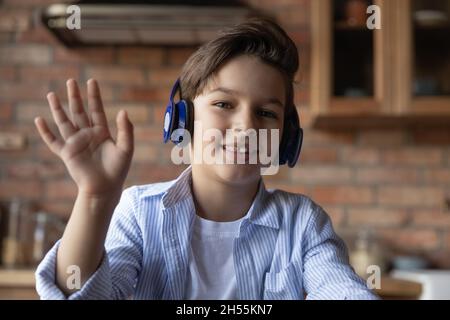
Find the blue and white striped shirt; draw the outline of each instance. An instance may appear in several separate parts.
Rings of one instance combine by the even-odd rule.
[[[348,254],[344,243],[335,233],[328,215],[308,197],[279,190],[266,189],[261,178],[259,189],[246,218],[242,222],[233,249],[238,299],[303,299],[305,295],[309,299],[376,299],[377,297],[354,272],[348,262]],[[136,299],[183,299],[189,259],[190,238],[195,210],[190,184],[192,177],[190,166],[175,180],[165,182],[131,187],[124,190],[112,218],[105,244],[105,253],[98,269],[79,290],[67,298],[55,283],[56,256],[59,240],[47,254],[36,270],[37,290],[42,299],[126,299],[132,297]]]

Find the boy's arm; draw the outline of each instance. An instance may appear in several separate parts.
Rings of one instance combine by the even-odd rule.
[[[303,248],[303,281],[305,290],[307,293],[307,299],[337,299],[341,300],[348,299],[379,299],[366,285],[364,281],[356,274],[350,265],[346,245],[337,235],[334,231],[329,216],[318,206],[313,203],[312,212],[307,225],[304,237]]]
[[[54,122],[58,128],[59,134],[55,134],[44,119],[38,116],[35,120],[36,127],[43,141],[53,153],[63,161],[68,171],[78,188],[78,194],[72,213],[61,240],[50,254],[52,261],[45,273],[53,277],[52,281],[58,285],[62,296],[73,294],[76,290],[66,284],[73,280],[68,274],[69,270],[80,270],[78,282],[82,285],[94,273],[101,263],[104,252],[104,243],[114,208],[119,200],[122,188],[130,166],[134,148],[133,127],[125,111],[120,111],[116,118],[117,128],[117,135],[115,141],[111,135],[102,101],[99,87],[96,81],[92,79],[87,82],[88,100],[88,113],[83,105],[79,88],[75,80],[71,79],[66,82],[70,113],[69,117],[55,93],[49,93],[47,97]]]
[[[41,299],[125,299],[132,295],[137,277],[140,271],[142,260],[142,239],[140,229],[136,217],[136,198],[134,194],[135,188],[129,188],[123,192],[119,203],[115,209],[106,238],[106,251],[102,245],[100,260],[96,267],[81,284],[80,290],[71,290],[69,296],[56,282],[57,256],[62,241],[57,242],[37,268],[36,275],[36,287]],[[70,284],[76,283],[74,269],[70,268],[66,274]],[[91,248],[85,248],[84,252],[88,252]],[[82,279],[84,270],[80,268]]]

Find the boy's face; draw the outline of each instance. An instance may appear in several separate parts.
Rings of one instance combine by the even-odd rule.
[[[261,166],[259,156],[256,164],[249,164],[249,155],[240,153],[236,151],[232,151],[229,147],[238,145],[237,139],[242,141],[242,133],[249,129],[254,129],[258,133],[260,129],[267,129],[265,145],[267,149],[263,152],[269,155],[273,152],[279,152],[271,150],[271,129],[279,129],[278,145],[281,139],[283,123],[285,99],[286,95],[284,78],[279,70],[263,62],[259,58],[245,55],[241,55],[232,59],[224,64],[211,79],[201,94],[194,99],[194,107],[195,121],[200,123],[204,133],[209,129],[218,129],[223,137],[223,154],[217,155],[213,152],[212,157],[234,157],[233,164],[214,163],[209,165],[204,161],[200,164],[193,162],[196,171],[214,179],[233,184],[243,184],[259,180]],[[196,143],[198,136],[194,129],[193,142],[191,152],[198,152],[201,147],[203,152],[210,152],[212,139],[200,143]],[[239,144],[250,147],[250,152],[259,152],[251,147],[248,139],[246,144]],[[245,164],[238,164],[237,158],[245,159]],[[259,133],[257,142],[252,144],[257,148],[260,142]],[[235,140],[228,140],[231,135]],[[205,149],[208,145],[210,149]]]

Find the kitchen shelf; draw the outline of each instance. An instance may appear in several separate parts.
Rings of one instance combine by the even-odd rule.
[[[341,6],[347,2],[335,0],[316,0],[311,3],[311,73],[310,86],[311,108],[314,127],[322,129],[349,128],[389,128],[408,127],[412,128],[450,126],[450,61],[448,54],[450,47],[445,41],[449,28],[449,22],[427,26],[423,26],[414,21],[414,13],[419,9],[428,9],[431,4],[426,1],[414,0],[395,1],[387,0],[374,0],[366,3],[378,5],[381,10],[381,29],[370,30],[359,26],[350,26],[345,21],[345,11]],[[444,6],[446,0],[440,0],[438,4]],[[450,5],[445,11],[450,17]]]

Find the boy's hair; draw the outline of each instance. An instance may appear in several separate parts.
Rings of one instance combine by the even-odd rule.
[[[221,65],[233,58],[245,54],[259,58],[264,62],[273,66],[281,72],[285,79],[286,87],[286,100],[285,104],[286,108],[293,108],[294,102],[293,86],[294,78],[299,66],[298,50],[295,44],[281,27],[274,22],[266,18],[252,18],[240,24],[225,29],[220,32],[219,37],[204,44],[195,52],[191,55],[184,65],[180,77],[180,94],[182,99],[192,101],[203,92],[208,81],[211,78]],[[285,115],[289,113],[286,109]]]

